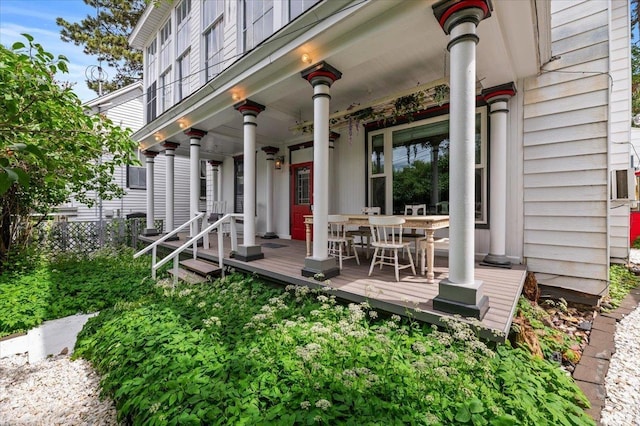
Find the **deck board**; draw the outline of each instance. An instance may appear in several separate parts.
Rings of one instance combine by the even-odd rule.
[[[452,315],[433,309],[433,300],[438,294],[438,281],[448,276],[448,258],[435,256],[435,284],[427,284],[425,276],[420,275],[418,265],[416,265],[417,276],[412,275],[410,269],[400,270],[400,282],[396,282],[392,266],[385,266],[381,271],[377,266],[373,271],[372,276],[368,276],[370,261],[366,259],[364,252],[360,252],[360,266],[354,259],[344,260],[341,274],[323,283],[300,275],[304,264],[306,250],[304,241],[272,239],[268,240],[257,239],[256,244],[268,244],[261,247],[265,258],[249,262],[243,262],[229,257],[231,245],[229,239],[225,238],[224,246],[225,264],[240,270],[257,274],[286,284],[307,285],[314,287],[321,285],[331,287],[340,299],[355,302],[367,300],[374,308],[401,315],[410,315],[415,319],[431,323],[439,323],[440,318]],[[484,293],[489,299],[489,310],[481,322],[486,329],[484,335],[495,340],[505,339],[492,336],[491,330],[508,334],[517,301],[521,293],[527,269],[522,265],[514,265],[512,269],[493,268],[476,264],[475,271],[475,279],[484,282]],[[209,260],[217,260],[217,237],[212,237],[210,249],[199,249],[198,255]],[[185,236],[181,236],[181,240],[164,243],[167,247],[177,248],[185,242]]]

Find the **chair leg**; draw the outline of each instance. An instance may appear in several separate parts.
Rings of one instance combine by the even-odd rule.
[[[374,250],[374,252],[371,263],[368,276],[371,276],[373,271],[378,253],[379,248],[377,246]]]
[[[394,264],[396,281],[399,282],[399,271],[398,252],[396,248],[395,250],[393,250],[394,254],[394,258],[395,266]]]
[[[343,269],[342,264],[342,251],[343,245],[340,241],[338,249],[339,257],[339,269],[341,270]]]
[[[358,265],[360,265],[360,263],[358,253],[355,244],[353,240],[351,240],[352,249],[353,249],[356,260]],[[347,244],[349,244],[348,242]]]
[[[409,259],[412,271],[414,276],[416,275],[416,272],[414,264],[412,255],[410,251],[409,252]]]

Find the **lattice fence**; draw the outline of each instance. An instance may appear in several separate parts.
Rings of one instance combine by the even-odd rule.
[[[142,218],[122,219],[103,220],[102,225],[99,221],[65,222],[55,222],[43,223],[38,230],[39,240],[52,253],[66,252],[89,253],[107,246],[118,246],[125,245],[137,248],[140,234],[145,228],[146,219]],[[155,220],[155,228],[162,232],[163,220]]]

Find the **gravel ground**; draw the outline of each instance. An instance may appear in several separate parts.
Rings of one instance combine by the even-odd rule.
[[[106,426],[117,425],[115,408],[112,401],[99,399],[99,377],[85,360],[79,359],[73,362],[67,355],[58,355],[33,364],[28,364],[26,353],[0,359],[0,425],[5,426],[28,426],[79,425]]]

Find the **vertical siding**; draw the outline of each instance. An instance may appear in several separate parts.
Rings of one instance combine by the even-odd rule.
[[[610,27],[610,69],[612,81],[610,104],[610,162],[611,170],[630,168],[630,130],[631,107],[630,103],[631,83],[630,56],[630,25],[629,6],[627,0],[613,0],[611,4]],[[620,202],[612,201],[610,207],[609,237],[610,257],[614,260],[620,261],[627,258],[629,253],[629,219],[630,207],[628,202]]]
[[[608,2],[554,0],[551,4],[552,55],[557,59],[543,66],[545,72],[524,81],[523,106],[523,197],[524,217],[523,250],[529,269],[535,272],[540,284],[562,287],[592,294],[599,294],[605,290],[608,276],[608,194],[607,190],[608,160],[608,119],[609,83]]]

